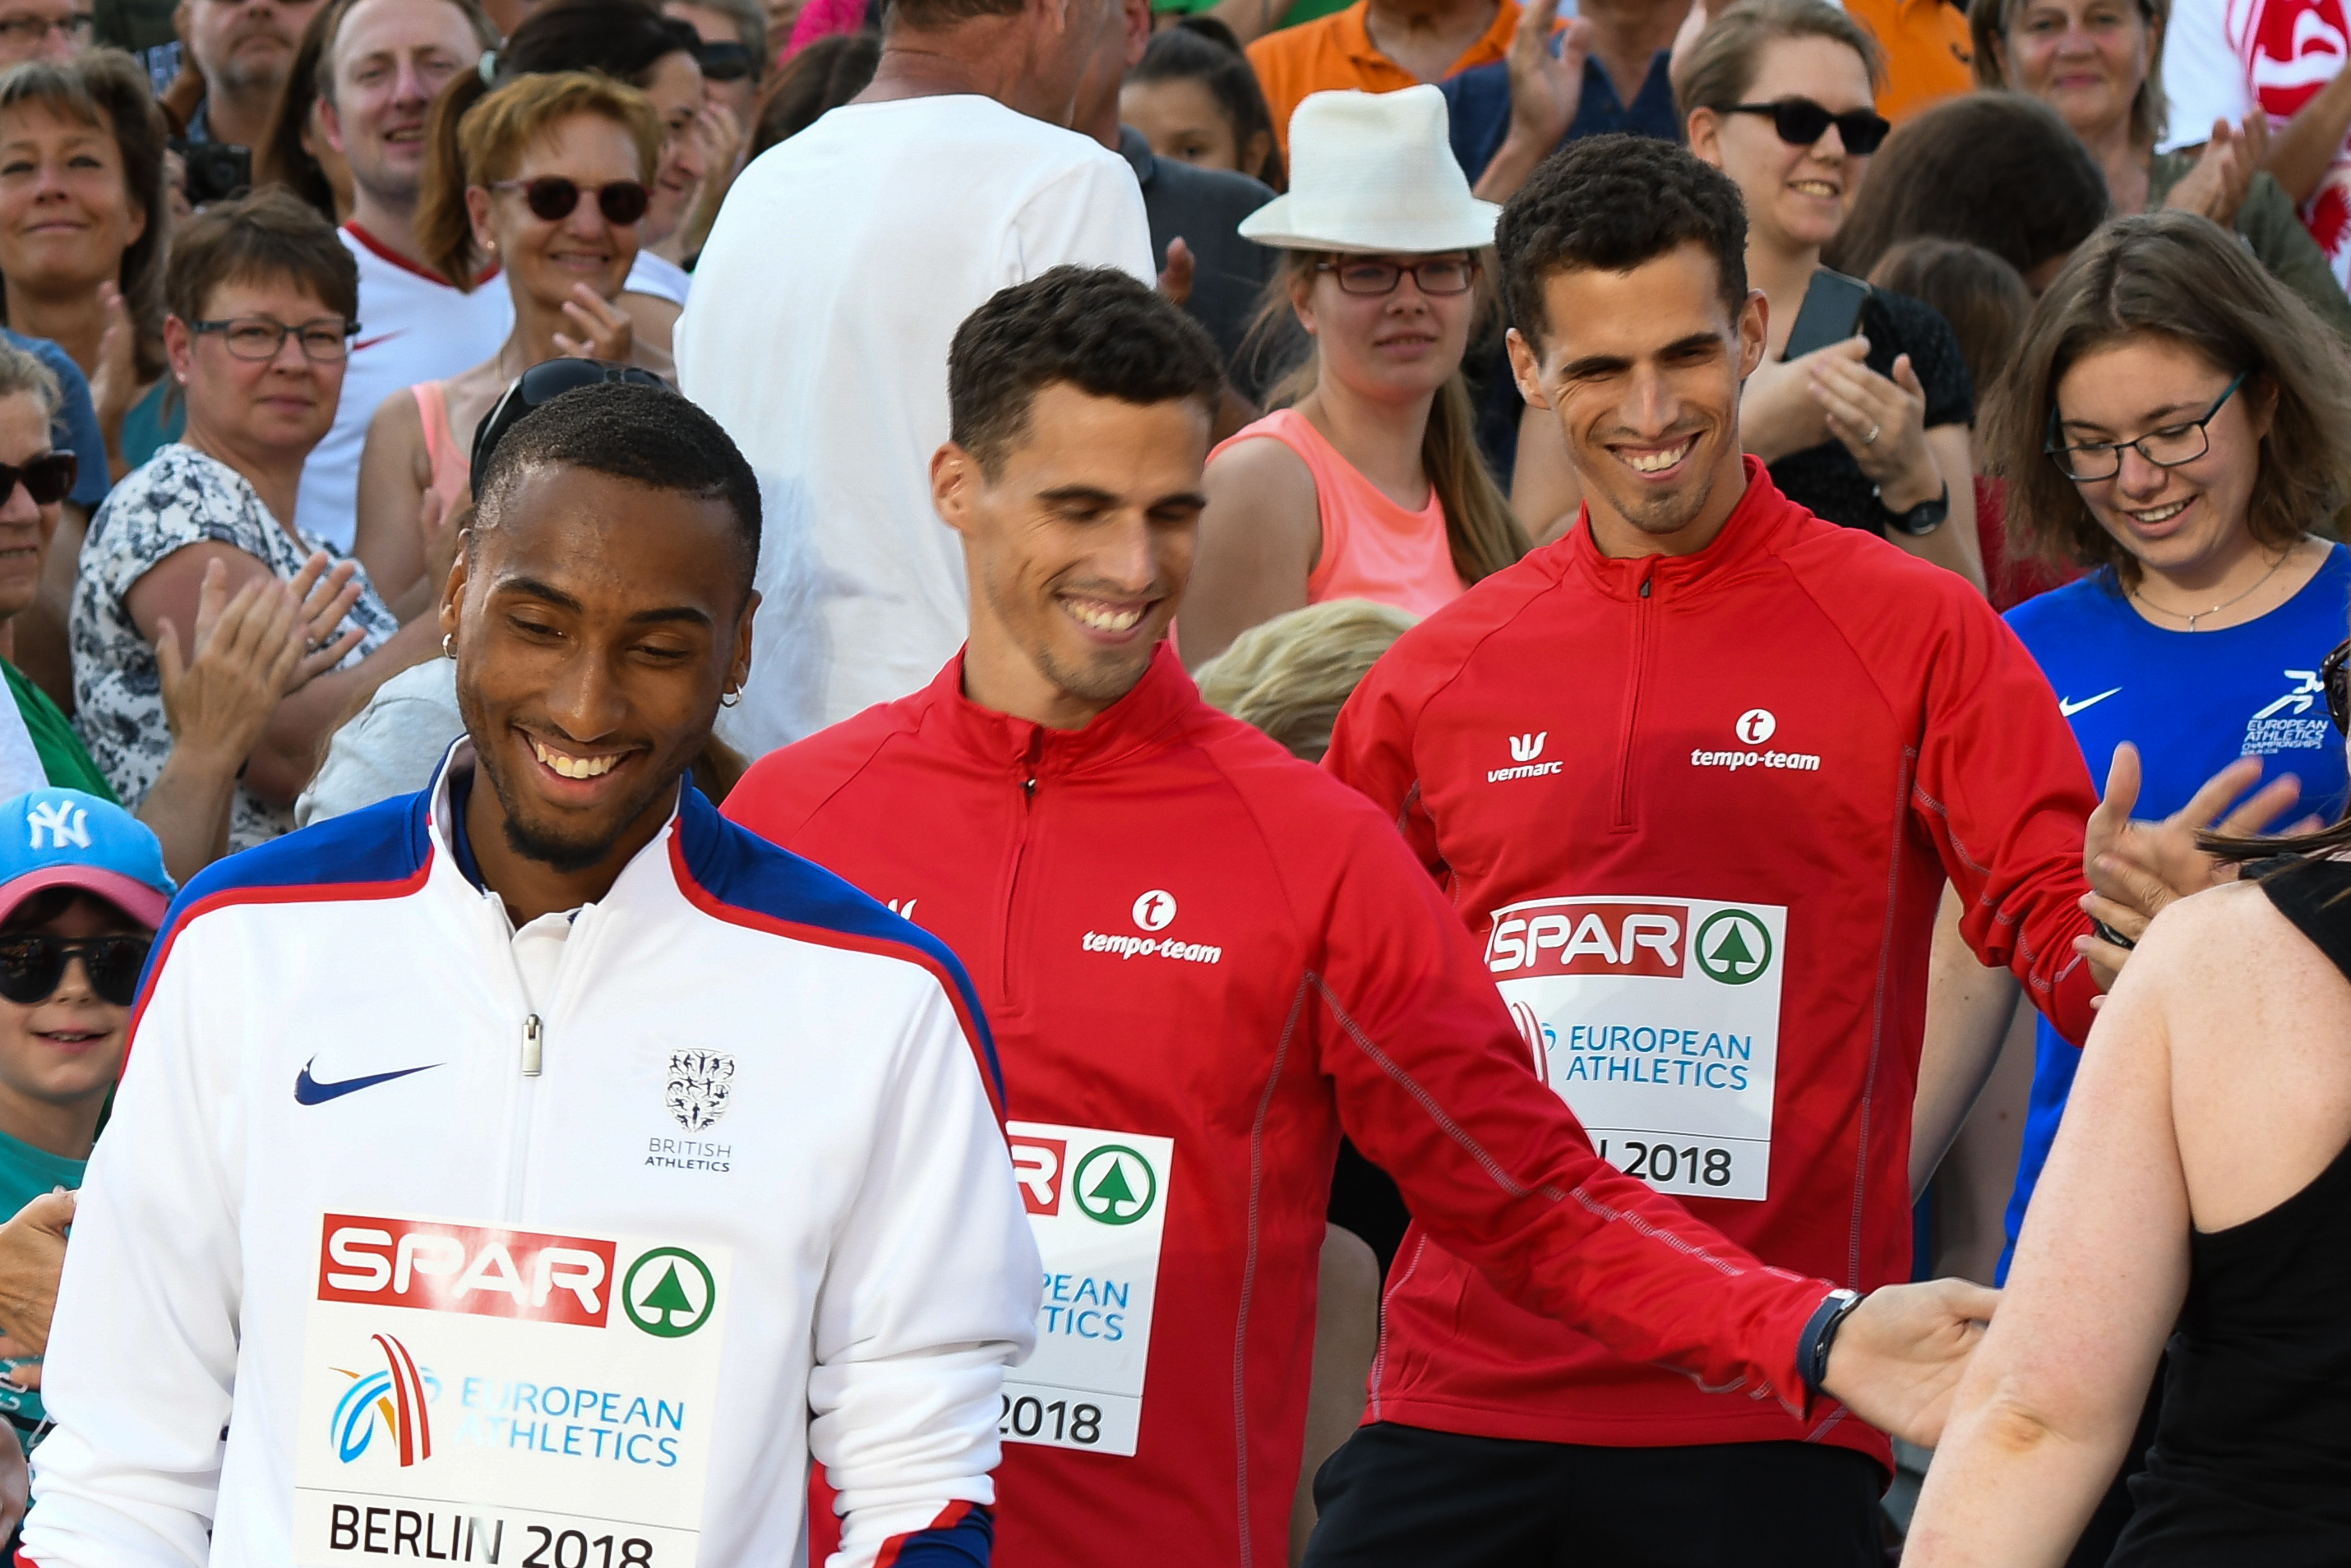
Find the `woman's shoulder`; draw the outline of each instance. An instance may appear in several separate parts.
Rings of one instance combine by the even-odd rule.
[[[241,475],[221,462],[189,446],[168,442],[114,487],[93,520],[86,550],[150,560],[202,539],[215,539],[251,550],[259,535],[259,499]]]
[[[1294,408],[1272,410],[1217,444],[1209,454],[1210,470],[1225,479],[1245,479],[1254,483],[1290,477],[1312,489],[1312,470],[1331,450],[1310,421]]]

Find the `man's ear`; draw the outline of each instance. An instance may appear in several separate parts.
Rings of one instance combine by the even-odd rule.
[[[1518,327],[1512,327],[1506,333],[1506,347],[1514,379],[1525,401],[1535,407],[1548,410],[1552,407],[1540,379],[1540,364],[1533,348]]]
[[[339,114],[331,96],[322,93],[316,99],[317,111],[325,138],[332,149],[339,154],[348,158],[348,152]]]
[[[975,498],[985,479],[978,460],[952,440],[937,449],[931,461],[930,471],[935,508],[944,523],[960,534],[968,535],[972,528]]]
[[[445,637],[453,637],[460,628],[463,599],[469,575],[471,548],[473,544],[473,529],[467,528],[460,533],[456,557],[442,590],[437,613],[438,622]]]
[[[750,673],[754,622],[763,596],[754,589],[749,595],[739,619],[728,680],[729,687],[739,691],[747,683]]]
[[[1769,300],[1761,289],[1750,289],[1738,322],[1740,343],[1740,378],[1742,382],[1759,368],[1767,351],[1769,337]]]

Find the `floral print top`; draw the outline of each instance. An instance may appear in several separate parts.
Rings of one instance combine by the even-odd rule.
[[[125,806],[136,810],[172,751],[153,647],[137,628],[127,602],[131,587],[150,570],[182,547],[211,540],[255,556],[280,579],[290,579],[317,550],[340,558],[335,547],[309,534],[298,535],[277,521],[247,481],[229,466],[189,446],[173,442],[115,486],[94,516],[81,551],[69,624],[77,706],[75,727]],[[292,805],[262,801],[239,785],[232,807],[228,847],[239,851],[293,829]],[[349,616],[365,637],[337,668],[350,669],[394,634],[399,623],[360,569],[361,596]]]

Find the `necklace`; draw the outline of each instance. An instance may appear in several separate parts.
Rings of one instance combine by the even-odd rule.
[[[2269,582],[2296,552],[2298,545],[2290,546],[2254,584],[2232,597],[2197,612],[2183,612],[2153,604],[2137,587],[2130,589],[2130,596],[2144,607],[2158,613],[2184,620],[2189,633],[2196,632],[2199,619],[2217,614],[2251,596]]]

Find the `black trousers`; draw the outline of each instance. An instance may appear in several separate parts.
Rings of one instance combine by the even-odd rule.
[[[1304,1559],[1310,1568],[1883,1568],[1878,1505],[1885,1474],[1868,1457],[1842,1448],[1785,1441],[1672,1448],[1606,1448],[1473,1437],[1382,1423],[1360,1428],[1319,1471],[1314,1490],[1321,1518]]]

